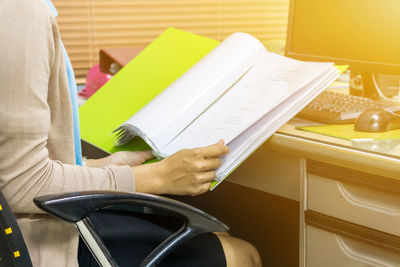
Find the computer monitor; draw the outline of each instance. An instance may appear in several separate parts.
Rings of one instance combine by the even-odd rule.
[[[369,73],[388,74],[395,74],[400,75],[400,0],[291,0],[290,7],[286,48],[285,52],[287,56],[303,60],[326,61],[349,65],[351,70],[363,73],[363,78],[367,78]],[[372,82],[365,81],[366,85]]]

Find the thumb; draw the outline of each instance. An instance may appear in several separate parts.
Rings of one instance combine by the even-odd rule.
[[[224,139],[220,139],[217,143],[217,145],[224,145],[225,143]]]

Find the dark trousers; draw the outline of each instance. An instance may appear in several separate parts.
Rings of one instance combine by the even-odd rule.
[[[135,217],[130,214],[123,213],[116,211],[108,211],[89,216],[98,233],[102,239],[119,266],[123,267],[128,266],[138,266],[143,259],[157,246],[180,227],[182,223],[180,219],[157,215],[151,215],[135,214]],[[226,262],[222,246],[218,238],[212,232],[195,237],[181,245],[165,258],[158,266],[222,266],[226,266]],[[99,266],[82,240],[79,240],[78,261],[80,267],[97,267]]]

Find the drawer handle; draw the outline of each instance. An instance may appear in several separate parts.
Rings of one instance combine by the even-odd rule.
[[[340,248],[345,255],[350,258],[356,261],[361,262],[368,265],[369,266],[385,266],[390,267],[394,265],[390,263],[389,263],[373,257],[374,256],[370,253],[367,255],[361,253],[355,249],[351,248],[349,244],[347,244],[345,240],[341,239],[343,238],[335,234],[335,238]]]
[[[338,182],[336,182],[338,189],[343,197],[344,198],[349,202],[353,204],[354,205],[367,209],[393,216],[400,216],[400,210],[388,207],[383,204],[377,203],[373,201],[366,199],[360,199],[362,198],[356,196],[350,192],[344,187],[342,183]]]

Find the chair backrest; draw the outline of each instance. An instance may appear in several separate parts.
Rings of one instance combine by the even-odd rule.
[[[0,266],[9,266],[28,267],[32,266],[29,254],[22,235],[15,218],[4,196],[0,190],[0,254]]]

